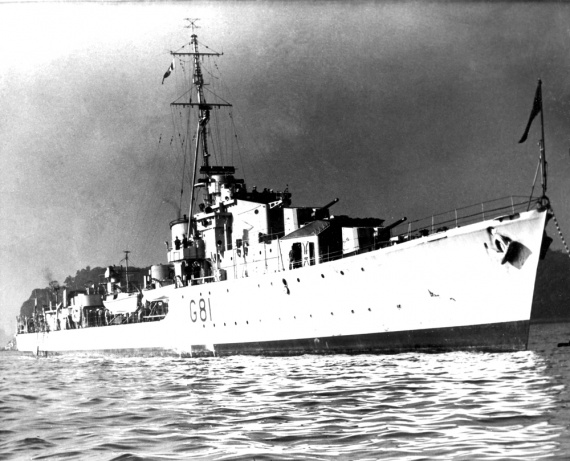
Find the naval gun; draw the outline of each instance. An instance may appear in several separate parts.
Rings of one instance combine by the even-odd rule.
[[[389,243],[391,236],[391,230],[408,220],[407,217],[402,217],[396,221],[384,227],[378,228],[378,240],[381,246],[385,246]]]
[[[314,208],[312,214],[312,218],[316,220],[326,218],[330,217],[329,216],[328,209],[339,201],[339,198],[336,198],[330,202],[322,207],[318,208]]]
[[[389,232],[394,228],[403,223],[406,221],[407,221],[407,217],[403,217],[398,220],[387,226],[381,228],[380,230],[384,232],[384,231]]]

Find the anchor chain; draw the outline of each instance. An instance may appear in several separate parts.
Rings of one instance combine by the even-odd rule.
[[[553,209],[550,205],[550,209],[552,213],[552,218],[560,238],[568,256],[570,257],[570,250],[565,240],[561,230]]]

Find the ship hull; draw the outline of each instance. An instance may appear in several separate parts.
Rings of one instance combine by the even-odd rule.
[[[229,355],[290,355],[313,354],[352,354],[361,353],[384,354],[407,352],[445,352],[459,350],[472,350],[490,352],[526,350],[529,326],[528,321],[493,324],[403,331],[342,336],[334,336],[315,339],[308,339],[222,344],[215,345],[216,354],[220,356]]]
[[[40,355],[71,353],[91,353],[95,352],[114,355],[139,356],[168,356],[201,357],[243,355],[285,356],[292,355],[317,354],[321,355],[334,354],[390,354],[406,352],[446,352],[453,351],[508,352],[526,350],[529,326],[529,321],[520,321],[492,324],[379,333],[272,341],[227,343],[215,344],[210,347],[196,346],[189,350],[180,350],[155,344],[140,344],[139,347],[109,345],[102,341],[91,345],[83,339],[71,339],[68,333],[64,333],[66,346],[58,347],[43,338],[50,335],[41,333],[35,338],[30,337],[30,342],[22,342],[20,350]],[[150,328],[151,334],[159,334],[158,330]]]
[[[498,219],[489,220],[327,263],[252,277],[168,290],[170,312],[163,321],[17,335],[18,350],[36,353],[92,351],[160,355],[169,354],[194,356],[244,354],[271,355],[349,353],[389,353],[409,351],[444,351],[457,350],[512,351],[526,349],[534,286],[546,215],[545,211],[533,211]]]

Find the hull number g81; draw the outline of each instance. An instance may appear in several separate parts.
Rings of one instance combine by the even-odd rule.
[[[209,298],[206,299],[200,298],[198,302],[191,300],[190,303],[190,317],[193,322],[197,322],[198,319],[205,323],[208,320],[212,321],[211,307]]]

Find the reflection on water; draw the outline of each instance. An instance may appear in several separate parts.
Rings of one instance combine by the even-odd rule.
[[[556,348],[556,343],[570,340],[570,324],[533,326],[531,351],[508,354],[465,353],[338,356],[264,357],[234,357],[217,359],[123,358],[100,356],[62,356],[39,359],[13,354],[0,354],[0,458],[137,459],[280,460],[375,459],[567,459],[570,418],[568,383],[570,379],[570,348]]]

